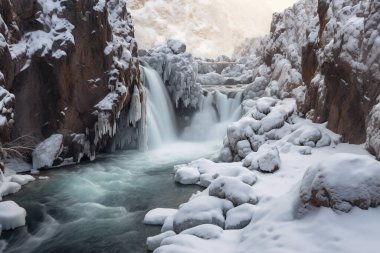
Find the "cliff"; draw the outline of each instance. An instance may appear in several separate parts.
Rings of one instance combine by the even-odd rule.
[[[126,136],[129,141],[120,145],[112,144],[110,140],[117,133],[119,128],[129,128],[134,129],[145,124],[141,105],[145,99],[140,77],[139,63],[137,59],[137,44],[134,38],[134,30],[131,17],[126,7],[126,2],[119,0],[80,0],[59,1],[47,0],[0,0],[0,142],[4,143],[25,136],[32,136],[41,141],[56,133],[63,135],[63,151],[60,158],[73,158],[76,163],[84,156],[92,160],[96,153],[109,147],[116,148],[125,148],[130,144],[136,146],[138,135]],[[127,121],[119,121],[119,117],[128,117]],[[134,108],[131,113],[129,108]],[[135,110],[137,106],[141,110]]]
[[[379,111],[376,106],[379,102],[380,88],[380,45],[379,41],[380,3],[374,0],[357,1],[353,0],[348,1],[313,0],[298,2],[283,12],[274,14],[270,34],[263,38],[248,41],[236,50],[237,57],[255,59],[255,68],[260,69],[254,75],[252,87],[248,87],[248,91],[261,86],[266,95],[273,95],[283,98],[292,96],[296,98],[299,110],[308,118],[319,123],[328,121],[328,128],[342,135],[344,141],[357,144],[366,142],[368,150],[380,159],[379,128]]]

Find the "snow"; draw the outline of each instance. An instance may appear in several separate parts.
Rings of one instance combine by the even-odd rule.
[[[35,180],[35,178],[33,176],[29,175],[19,175],[15,174],[15,175],[10,176],[10,182],[14,182],[17,183],[22,186],[26,184]]]
[[[209,185],[208,190],[210,196],[214,196],[222,199],[226,199],[232,202],[234,206],[238,206],[247,203],[252,204],[256,204],[258,201],[258,199],[250,185],[243,183],[239,179],[230,177],[219,177]]]
[[[175,167],[175,175],[174,180],[182,184],[196,184],[200,179],[200,174],[198,169],[193,167],[190,167],[182,165],[182,166]]]
[[[311,166],[306,172],[300,186],[300,193],[301,199],[305,205],[320,206],[330,207],[338,211],[349,212],[355,206],[363,209],[367,209],[371,207],[377,207],[380,203],[380,163],[373,158],[365,155],[341,154],[336,154],[315,165]]]
[[[158,208],[150,211],[145,215],[144,220],[144,224],[151,225],[164,225],[166,219],[171,216],[175,215],[175,214],[177,211],[177,209],[172,209]]]
[[[205,225],[200,225],[183,231],[179,234],[186,235],[192,235],[198,237],[202,239],[209,240],[216,239],[220,238],[223,232],[223,229],[218,226],[209,224],[203,224]]]
[[[50,167],[52,166],[55,160],[60,154],[62,150],[63,135],[59,134],[54,134],[39,144],[37,146],[33,152],[32,154],[33,160],[33,170],[37,170],[41,168]]]
[[[25,209],[18,206],[15,202],[11,201],[3,201],[5,202],[0,202],[0,222],[1,228],[5,230],[14,229],[21,226],[24,226],[26,221],[25,222],[26,213]]]
[[[246,157],[243,162],[243,166],[248,168],[252,170],[257,170],[264,173],[272,173],[280,169],[281,165],[281,162],[279,152],[277,147],[268,145],[269,144],[265,144],[261,146],[260,147],[257,152],[252,152],[247,156]]]
[[[147,240],[147,246],[148,250],[154,251],[154,250],[160,246],[162,241],[167,238],[173,236],[177,234],[172,231],[169,231],[162,233],[158,235],[152,237],[148,237]]]
[[[253,205],[246,203],[232,209],[227,212],[226,216],[226,220],[225,229],[228,230],[237,229],[241,229],[247,226],[251,221],[253,216],[256,209]]]
[[[224,228],[225,220],[225,213],[230,209],[234,207],[230,201],[209,196],[202,196],[195,198],[181,206],[178,211],[175,215],[173,224],[174,230],[177,234],[187,229],[195,227],[199,225],[206,224],[212,224]]]

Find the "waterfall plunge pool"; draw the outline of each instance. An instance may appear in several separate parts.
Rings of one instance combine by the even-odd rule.
[[[151,209],[161,207],[176,208],[200,188],[196,186],[182,186],[174,183],[172,172],[174,165],[187,162],[203,157],[210,157],[220,146],[220,141],[203,143],[179,142],[165,145],[158,149],[145,152],[129,151],[118,152],[111,154],[99,156],[95,162],[80,164],[75,166],[40,172],[40,176],[48,176],[49,180],[38,180],[27,185],[18,193],[6,198],[16,202],[27,211],[27,225],[12,231],[3,232],[2,236],[8,244],[5,252],[17,253],[22,252],[55,253],[80,252],[84,253],[97,252],[113,252],[134,253],[147,252],[145,243],[147,237],[158,234],[161,227],[146,226],[142,222],[145,215]]]

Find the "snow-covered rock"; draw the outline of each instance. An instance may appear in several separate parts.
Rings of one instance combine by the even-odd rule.
[[[178,211],[175,215],[173,224],[175,233],[179,233],[187,229],[195,227],[199,225],[206,224],[212,224],[224,228],[225,222],[225,215],[227,211],[234,207],[230,201],[210,196],[201,196],[195,198],[181,206]]]
[[[14,229],[18,227],[26,225],[25,224],[26,212],[24,208],[19,207],[15,202],[11,201],[3,201],[5,202],[0,202],[0,222],[1,228],[5,230]]]
[[[240,181],[239,179],[230,177],[220,177],[212,182],[208,188],[210,196],[213,196],[231,201],[235,205],[233,206],[238,206],[247,203],[251,204],[255,204],[259,201],[253,190],[251,186]]]
[[[172,231],[169,231],[162,233],[158,235],[152,237],[148,237],[146,242],[148,250],[149,250],[153,251],[160,246],[162,241],[167,238],[175,235],[177,234]]]
[[[174,178],[176,182],[186,185],[187,184],[195,184],[199,182],[200,178],[200,173],[198,169],[197,168],[184,165],[176,165],[174,170],[175,174]]]
[[[51,167],[62,151],[63,147],[63,135],[59,134],[54,134],[39,144],[37,146],[33,152],[32,154],[33,160],[33,170],[37,170],[41,168],[47,167]]]
[[[253,152],[251,153],[247,156],[246,157],[243,162],[243,166],[248,168],[252,170],[257,170],[264,173],[272,173],[280,169],[281,165],[281,162],[279,152],[277,148],[277,147],[269,145],[270,144],[266,144],[261,146],[257,152]]]
[[[181,178],[182,169],[189,170],[183,173],[186,175],[190,173],[188,171],[191,171],[190,175],[196,175],[196,177],[190,177],[190,179],[196,183],[192,183],[194,184],[199,182],[194,179],[198,178],[200,185],[204,187],[208,187],[213,181],[222,176],[233,177],[237,178],[240,181],[249,185],[253,185],[257,180],[257,179],[253,172],[252,172],[247,169],[243,168],[237,164],[220,163],[216,163],[210,160],[204,159],[199,159],[188,164],[180,165],[175,166],[175,178]],[[199,172],[200,178],[198,175]],[[198,172],[197,174],[196,169]]]
[[[236,229],[241,229],[247,226],[251,221],[254,213],[256,209],[253,205],[246,203],[232,209],[227,212],[226,219],[225,229],[227,230]]]
[[[343,154],[334,155],[323,161],[310,167],[305,174],[300,187],[300,195],[302,202],[306,205],[330,207],[338,211],[349,212],[355,206],[364,209],[380,205],[380,162],[368,156],[348,154]]]
[[[205,224],[190,228],[181,232],[180,234],[184,234],[191,235],[198,237],[202,239],[208,240],[217,239],[222,235],[223,231],[224,230],[220,227],[215,225],[209,224]]]
[[[163,225],[168,217],[173,216],[177,211],[177,209],[159,208],[151,210],[145,215],[144,220],[144,224],[151,225]]]

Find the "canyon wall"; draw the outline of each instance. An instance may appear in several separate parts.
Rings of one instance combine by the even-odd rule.
[[[255,68],[259,69],[254,76],[255,81],[252,86],[262,86],[267,95],[274,95],[282,98],[292,96],[297,99],[299,110],[308,118],[316,122],[328,122],[328,128],[342,135],[344,141],[357,144],[366,142],[368,150],[380,158],[379,106],[380,98],[380,3],[375,0],[356,1],[302,0],[283,12],[274,14],[270,34],[260,40],[250,40],[235,50],[237,58],[247,57],[255,60]]]
[[[62,158],[72,157],[77,163],[83,156],[92,159],[97,152],[110,146],[110,140],[117,132],[119,128],[138,128],[139,124],[145,124],[145,119],[141,104],[144,100],[144,93],[140,79],[139,63],[137,59],[137,44],[134,38],[134,30],[130,14],[127,9],[125,1],[119,0],[72,0],[64,1],[42,0],[0,0],[0,142],[4,143],[25,136],[32,136],[40,140],[47,138],[52,134],[58,133],[64,136]],[[129,144],[136,145],[138,135],[125,136],[129,140],[121,146],[125,147]],[[121,122],[120,117],[129,118]]]

